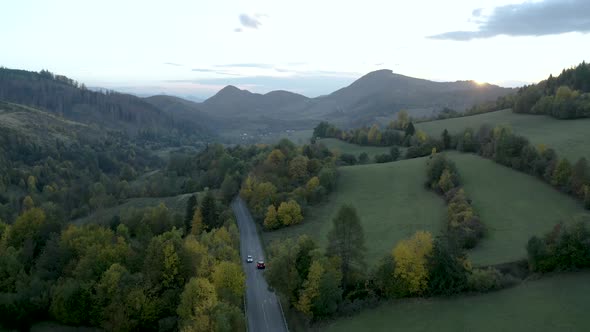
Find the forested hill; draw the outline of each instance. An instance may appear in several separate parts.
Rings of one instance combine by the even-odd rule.
[[[583,118],[590,117],[590,64],[583,62],[577,66],[569,69],[564,69],[560,75],[556,77],[550,76],[545,80],[535,84],[521,88],[516,96],[514,107],[514,112],[521,113],[544,114],[563,119]]]
[[[104,128],[124,131],[132,135],[142,134],[146,136],[157,137],[163,135],[190,136],[195,139],[206,137],[210,135],[203,123],[199,123],[198,120],[190,121],[179,119],[159,108],[135,96],[110,91],[98,92],[87,89],[85,85],[61,75],[55,75],[48,71],[34,72],[4,68],[0,68],[0,100],[34,107],[81,123],[97,125]]]

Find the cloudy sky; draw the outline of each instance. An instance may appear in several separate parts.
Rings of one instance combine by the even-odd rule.
[[[44,69],[69,76],[90,86],[112,88],[142,94],[166,93],[187,96],[209,97],[228,83],[261,93],[276,89],[285,89],[313,96],[325,94],[349,84],[355,79],[370,71],[387,68],[404,75],[440,81],[473,80],[511,86],[537,81],[590,58],[590,0],[445,0],[381,1],[305,0],[291,1],[261,0],[113,1],[18,0],[1,2],[0,39],[2,43],[0,66],[38,71]]]

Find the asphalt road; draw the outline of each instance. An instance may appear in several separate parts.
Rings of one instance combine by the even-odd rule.
[[[277,297],[274,292],[270,291],[267,283],[264,277],[264,270],[258,270],[256,267],[256,261],[260,259],[265,259],[260,239],[258,235],[254,221],[246,205],[242,199],[238,197],[232,204],[232,208],[236,217],[240,235],[241,256],[246,277],[246,311],[249,332],[256,332],[271,331],[275,332],[288,331]],[[246,260],[247,255],[253,255],[254,263],[247,263]]]

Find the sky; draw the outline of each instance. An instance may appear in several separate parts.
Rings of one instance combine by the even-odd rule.
[[[410,1],[378,0],[303,0],[293,1],[257,0],[237,1],[233,0],[139,1],[20,0],[0,2],[0,41],[0,66],[37,71],[44,69],[70,77],[91,87],[101,87],[143,95],[164,94],[207,98],[228,84],[259,93],[282,89],[312,97],[328,93],[348,85],[364,74],[379,69],[390,69],[395,73],[438,81],[472,80],[507,86],[517,86],[538,81],[584,61],[590,61],[590,0],[548,0],[540,1],[504,0],[414,0]]]

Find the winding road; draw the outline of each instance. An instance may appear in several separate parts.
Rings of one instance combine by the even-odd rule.
[[[236,217],[240,235],[240,242],[241,256],[246,277],[246,312],[248,324],[248,331],[253,332],[273,331],[274,332],[288,331],[281,307],[277,297],[274,292],[270,291],[267,283],[264,277],[264,271],[256,269],[256,262],[259,258],[264,260],[264,254],[254,221],[246,205],[242,199],[238,197],[233,201],[232,206],[233,211]],[[254,263],[247,263],[246,260],[247,255],[252,255],[254,259]]]

